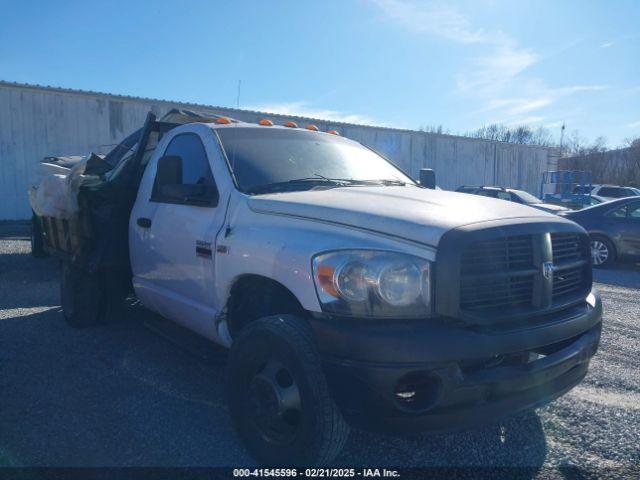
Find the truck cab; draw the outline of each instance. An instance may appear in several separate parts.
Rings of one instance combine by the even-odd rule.
[[[492,421],[545,404],[571,389],[584,378],[600,339],[602,306],[592,286],[589,239],[584,229],[566,219],[516,203],[425,188],[373,150],[336,134],[270,123],[251,124],[221,119],[186,124],[164,131],[147,161],[138,163],[139,176],[127,218],[128,276],[137,297],[145,307],[230,350],[228,364],[229,412],[246,447],[261,463],[271,465],[325,465],[333,460],[346,441],[350,426],[403,434],[450,431]],[[77,290],[87,291],[106,279],[104,269],[79,277],[78,269],[67,267],[62,291],[66,317],[76,320],[84,311]]]

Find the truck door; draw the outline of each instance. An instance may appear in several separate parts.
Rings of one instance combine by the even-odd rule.
[[[157,152],[146,171],[130,221],[132,266],[136,293],[144,304],[166,317],[213,340],[216,336],[214,318],[219,309],[215,296],[214,280],[215,239],[224,222],[226,199],[222,197],[213,171],[221,172],[218,163],[223,161],[210,129],[203,127],[199,133],[178,128],[178,133],[173,133],[164,152]]]
[[[622,242],[624,246],[624,254],[636,257],[640,257],[640,201],[629,204],[626,208],[626,215],[624,219],[615,219],[620,221],[621,224],[619,228]]]

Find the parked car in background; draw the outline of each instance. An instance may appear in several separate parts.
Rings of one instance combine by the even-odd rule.
[[[574,221],[582,226],[590,234],[593,265],[597,267],[608,266],[618,259],[640,261],[640,197],[629,197],[603,203],[599,205],[586,208],[582,210],[562,213],[564,217]]]
[[[570,210],[568,208],[558,205],[546,203],[526,191],[496,186],[460,186],[456,192],[467,193],[506,200],[530,206],[537,209],[551,213],[557,213]]]
[[[610,199],[602,197],[596,195],[592,195],[590,196],[589,205],[586,206],[592,206],[599,205],[605,202],[610,201]]]
[[[595,196],[604,201],[621,198],[637,196],[640,196],[640,190],[636,188],[612,185],[608,185],[592,184],[590,192],[591,196]],[[585,193],[589,193],[583,190],[590,188],[585,186],[576,186],[574,189],[574,193],[578,193],[582,190]]]

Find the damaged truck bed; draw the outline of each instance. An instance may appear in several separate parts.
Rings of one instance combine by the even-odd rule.
[[[47,157],[41,162],[42,176],[40,183],[29,188],[29,197],[33,212],[32,250],[36,256],[47,254],[57,256],[86,271],[114,274],[128,282],[130,275],[127,228],[130,214],[144,169],[157,144],[165,133],[182,124],[197,122],[214,122],[219,116],[174,109],[158,120],[150,111],[143,126],[128,136],[104,157],[93,153],[86,156]]]

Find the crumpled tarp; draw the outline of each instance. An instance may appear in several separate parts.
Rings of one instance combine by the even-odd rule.
[[[93,153],[83,157],[47,157],[41,164],[41,180],[39,184],[31,187],[28,193],[31,206],[36,215],[68,220],[76,216],[79,211],[77,196],[80,186],[96,185],[101,182],[100,175],[107,172],[111,167],[105,163],[102,156]]]
[[[31,206],[36,215],[43,217],[51,217],[63,219],[70,219],[73,215],[73,208],[69,205],[68,198],[67,175],[51,173],[44,175],[39,185],[30,187],[28,194]]]

